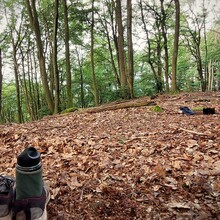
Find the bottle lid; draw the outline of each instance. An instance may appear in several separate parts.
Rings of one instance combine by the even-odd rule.
[[[33,147],[27,147],[17,158],[17,163],[16,168],[23,171],[33,171],[37,170],[41,168],[41,162],[40,153]]]

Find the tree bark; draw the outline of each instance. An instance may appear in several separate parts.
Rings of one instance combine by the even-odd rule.
[[[133,47],[132,30],[132,2],[131,0],[127,0],[127,33],[128,51],[128,81],[130,92],[130,93],[131,98],[134,98],[134,92],[133,88],[134,80],[134,69],[133,52]]]
[[[55,114],[59,112],[60,110],[60,99],[59,82],[59,76],[57,60],[57,39],[58,23],[59,13],[58,15],[59,0],[55,0],[54,11],[54,19],[53,36],[53,48],[52,52],[53,56],[53,70],[55,90],[55,94],[54,103],[55,101],[54,112]]]
[[[175,2],[175,11],[176,9],[175,18],[175,26],[174,43],[173,50],[172,67],[172,84],[171,88],[172,92],[175,92],[177,89],[176,81],[177,69],[177,63],[179,42],[179,38],[180,20],[180,5],[179,0],[174,0]]]
[[[18,118],[18,122],[21,123],[22,123],[22,118],[21,101],[20,91],[19,78],[19,71],[17,59],[17,46],[15,42],[13,36],[12,39],[13,55],[14,72],[15,76],[16,95],[17,103]],[[12,34],[11,35],[12,37]]]
[[[166,82],[165,86],[166,92],[169,92],[169,62],[168,45],[167,35],[166,20],[166,14],[164,8],[164,0],[160,0],[161,4],[161,11],[162,15],[161,24],[162,33],[164,42],[164,54],[165,58],[164,56],[165,64],[165,74],[164,72],[165,78],[165,84]]]
[[[124,45],[123,27],[122,22],[121,2],[121,0],[116,0],[116,19],[118,31],[118,47],[119,65],[120,75],[121,87],[122,97],[124,98],[128,98],[128,89],[126,73],[126,67]]]
[[[98,94],[97,83],[95,73],[94,55],[94,0],[92,0],[92,14],[91,27],[90,31],[91,37],[91,49],[90,53],[91,61],[92,74],[93,86],[93,93],[95,104],[95,106],[98,106],[99,104],[99,99]]]
[[[0,49],[0,116],[2,116],[2,83],[3,79],[2,70],[2,58],[1,47]]]
[[[71,70],[70,59],[69,42],[69,28],[68,13],[67,4],[66,0],[61,1],[63,2],[64,18],[65,34],[65,48],[66,66],[66,74],[67,92],[67,108],[69,108],[73,106],[72,93],[72,83]]]
[[[77,58],[79,67],[80,75],[80,95],[81,107],[84,108],[86,107],[85,102],[84,87],[84,79],[83,75],[82,62],[81,64],[79,53],[77,49],[76,50]]]

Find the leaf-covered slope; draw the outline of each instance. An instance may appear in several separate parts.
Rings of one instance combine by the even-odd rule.
[[[220,154],[220,93],[194,93],[190,94],[182,94],[175,96],[159,96],[154,99],[155,103],[164,110],[158,113],[153,111],[153,106],[148,106],[104,111],[92,114],[87,112],[74,112],[67,115],[47,117],[39,121],[19,125],[15,124],[0,127],[0,173],[14,175],[15,171],[16,156],[27,146],[35,146],[41,153],[42,157],[44,178],[51,190],[51,200],[48,206],[49,219],[167,219],[214,219],[219,217],[220,179],[220,164],[219,160]],[[187,106],[191,108],[214,107],[217,113],[213,115],[204,115],[199,110],[196,115],[188,116],[178,113],[179,106]]]

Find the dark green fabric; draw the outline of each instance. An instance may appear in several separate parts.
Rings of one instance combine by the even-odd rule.
[[[16,169],[16,200],[24,199],[30,197],[41,196],[43,189],[42,170],[43,169],[40,169],[36,171],[31,172],[27,172],[21,171]]]

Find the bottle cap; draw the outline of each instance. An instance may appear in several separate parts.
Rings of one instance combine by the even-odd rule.
[[[22,171],[26,171],[29,172],[29,171],[33,171],[37,170],[41,168],[41,162],[40,153],[33,147],[27,147],[17,158],[17,163],[16,168]]]

